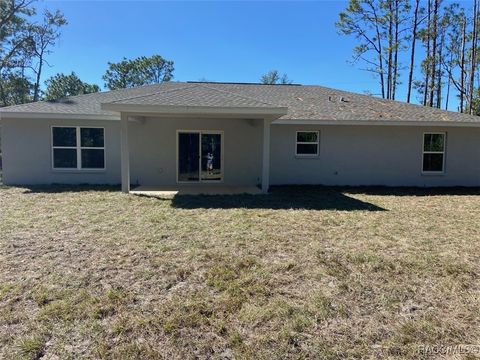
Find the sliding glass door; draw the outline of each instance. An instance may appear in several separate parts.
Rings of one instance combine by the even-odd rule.
[[[199,133],[178,133],[178,182],[199,181],[199,160],[200,156],[199,139]]]
[[[178,176],[178,182],[217,182],[223,180],[222,135],[220,132],[205,131],[182,131],[178,133],[178,162],[177,166]]]

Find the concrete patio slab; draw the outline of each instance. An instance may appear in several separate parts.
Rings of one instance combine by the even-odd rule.
[[[140,186],[133,188],[130,192],[131,194],[148,196],[166,198],[173,198],[174,196],[189,195],[239,195],[243,194],[254,195],[259,195],[263,193],[260,188],[253,186],[236,186],[202,185],[198,186],[184,185],[179,185],[177,186]]]

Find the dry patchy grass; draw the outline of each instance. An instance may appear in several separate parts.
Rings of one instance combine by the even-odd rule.
[[[336,358],[418,358],[418,345],[480,344],[480,191],[459,189],[444,191],[391,189],[277,188],[270,196],[184,197],[167,200],[122,194],[111,188],[4,188],[0,189],[0,358],[51,359],[103,358],[114,359],[209,358],[265,359]]]

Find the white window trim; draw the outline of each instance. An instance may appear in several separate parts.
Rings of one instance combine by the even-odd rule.
[[[320,131],[316,130],[299,130],[295,132],[295,156],[298,157],[305,158],[317,157],[319,156],[320,146]],[[317,146],[317,150],[315,154],[300,154],[297,152],[298,146],[303,144],[307,144],[311,145],[312,144],[316,144]],[[299,142],[298,139],[298,133],[316,133],[317,135],[317,141],[315,142]]]
[[[58,125],[51,125],[51,156],[52,170],[57,171],[66,172],[71,171],[78,172],[76,171],[89,172],[101,172],[106,170],[106,150],[105,152],[106,135],[105,128],[96,126],[80,126]],[[54,149],[71,149],[76,150],[77,162],[77,168],[59,168],[55,167],[54,160]],[[104,147],[81,147],[81,128],[88,128],[102,129],[103,133]],[[53,146],[53,128],[76,128],[76,146]],[[104,158],[104,164],[103,168],[83,168],[81,162],[81,156],[82,150],[89,150],[87,149],[103,150]]]
[[[422,141],[422,150],[421,173],[425,175],[444,175],[445,173],[446,155],[446,151],[447,133],[445,132],[424,132],[422,136],[423,136]],[[440,171],[424,171],[424,155],[426,154],[442,154],[442,170]],[[443,151],[425,151],[425,135],[443,135]]]

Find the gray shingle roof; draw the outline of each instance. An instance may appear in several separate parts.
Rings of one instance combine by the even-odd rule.
[[[111,103],[130,105],[154,105],[177,106],[192,106],[215,107],[251,107],[255,108],[260,107],[276,107],[276,105],[263,101],[259,101],[253,98],[247,97],[237,93],[231,92],[226,89],[221,89],[201,84],[189,84],[188,86],[176,88],[136,97],[118,100]]]
[[[169,82],[142,87],[76,96],[52,102],[47,101],[13,106],[0,109],[4,116],[11,112],[45,113],[99,115],[112,115],[110,111],[101,109],[101,103],[114,103],[129,104],[228,107],[288,107],[288,113],[280,119],[285,120],[313,120],[346,121],[441,121],[449,122],[480,123],[480,117],[395,101],[381,99],[376,97],[352,93],[319,86],[301,85],[271,85],[224,83],[198,83]]]

